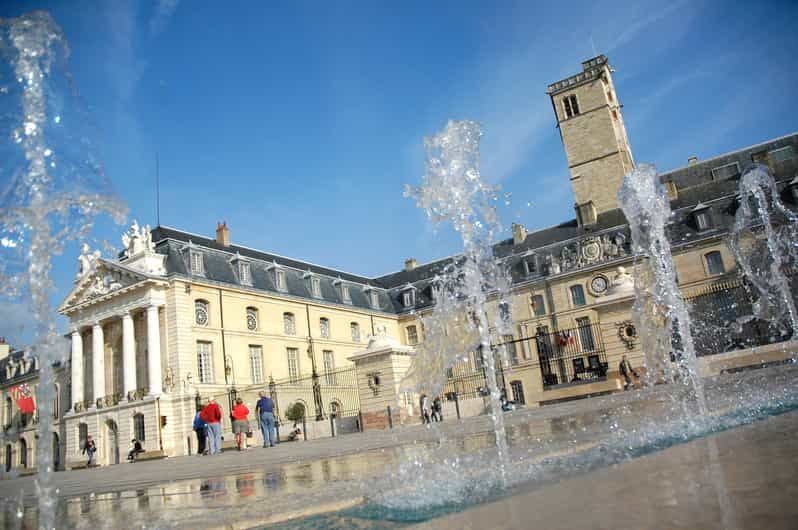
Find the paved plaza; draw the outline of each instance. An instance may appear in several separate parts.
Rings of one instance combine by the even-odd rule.
[[[491,419],[485,416],[427,426],[417,425],[302,442],[283,443],[274,448],[226,452],[216,457],[180,457],[54,474],[59,493],[59,519],[65,528],[127,528],[132,520],[141,528],[260,528],[278,523],[287,528],[395,528],[435,516],[424,528],[523,528],[528,520],[527,506],[546,506],[536,512],[542,528],[658,528],[648,522],[661,520],[672,523],[661,528],[691,528],[689,521],[708,522],[700,528],[722,528],[708,523],[730,517],[725,500],[742,507],[735,499],[750,487],[757,492],[777,488],[771,506],[772,528],[782,528],[779,518],[793,513],[779,508],[780,497],[793,492],[786,478],[794,475],[798,445],[794,442],[798,418],[793,405],[780,409],[798,377],[798,367],[780,366],[707,380],[707,394],[714,416],[727,417],[744,402],[747,408],[745,420],[734,420],[724,428],[746,425],[628,461],[625,448],[606,459],[595,451],[609,446],[614,432],[633,433],[647,420],[649,426],[670,421],[674,410],[681,410],[684,385],[662,385],[651,390],[622,393],[505,414],[514,484],[493,503],[461,505],[431,514],[401,508],[406,494],[410,506],[413,490],[448,488],[451,480],[485,480],[495,454]],[[36,525],[35,483],[32,476],[0,482],[5,528],[24,528]],[[452,455],[471,466],[448,476],[440,461]],[[363,514],[386,500],[401,507],[398,511],[378,511],[377,520]],[[739,528],[753,528],[749,510],[737,517]],[[401,472],[424,461],[418,477]],[[607,510],[604,506],[628,507],[629,516]],[[716,450],[707,457],[707,441],[717,438]],[[712,492],[722,483],[729,492],[719,496]],[[768,473],[774,462],[789,462],[783,467]],[[648,488],[644,501],[635,502],[635,496]],[[599,526],[589,525],[594,509]]]

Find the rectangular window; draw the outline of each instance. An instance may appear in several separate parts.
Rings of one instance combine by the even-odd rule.
[[[574,306],[582,306],[586,304],[585,294],[582,285],[574,285],[570,287],[572,302]]]
[[[251,280],[251,273],[250,264],[245,262],[239,262],[239,271],[240,283],[247,285],[251,285],[252,281]]]
[[[789,145],[784,147],[772,150],[768,152],[771,160],[775,162],[781,162],[789,160],[796,156],[793,146]]]
[[[563,98],[564,107],[565,111],[566,118],[570,118],[574,116],[579,114],[579,108],[576,95],[572,94]]]
[[[351,336],[353,342],[360,342],[360,331],[359,324],[354,322],[350,324]]]
[[[316,277],[311,277],[311,292],[313,297],[320,298],[321,296],[321,291],[320,278]]]
[[[576,319],[580,341],[583,351],[591,351],[595,350],[595,343],[589,317],[582,317]]]
[[[351,302],[350,289],[348,285],[344,284],[341,285],[342,296],[342,300],[346,303],[347,303]]]
[[[533,295],[532,300],[533,311],[535,316],[542,316],[546,313],[544,297],[541,295]]]
[[[288,364],[289,380],[294,383],[298,382],[300,372],[299,359],[299,350],[296,348],[287,348],[287,358]]]
[[[88,425],[85,423],[80,423],[78,427],[78,443],[77,452],[81,452],[85,446],[88,436]]]
[[[722,180],[737,177],[740,173],[738,162],[734,162],[718,167],[711,169],[713,180]]]
[[[284,319],[284,333],[287,335],[295,335],[296,333],[295,316],[291,313],[284,313],[283,317]]]
[[[192,251],[190,254],[191,268],[191,272],[194,274],[204,274],[204,270],[203,255],[199,252]]]
[[[407,342],[408,345],[413,346],[418,344],[418,336],[417,329],[415,325],[411,325],[406,328]]]
[[[146,440],[145,423],[145,418],[143,414],[139,413],[139,414],[134,415],[134,438],[139,441],[142,442]]]
[[[197,355],[198,363],[197,372],[201,383],[213,383],[213,376],[211,363],[212,355],[211,356],[212,348],[211,342],[199,341],[197,343]]]
[[[718,251],[713,251],[706,254],[705,257],[707,269],[709,275],[717,275],[725,273],[725,269],[721,253]]]
[[[512,365],[516,365],[520,362],[517,353],[516,344],[513,335],[504,335],[503,340],[506,349],[507,355]]]
[[[330,331],[330,321],[326,318],[321,318],[319,322],[320,330],[320,334],[322,338],[329,339],[331,334]]]
[[[286,291],[286,280],[285,271],[280,269],[275,269],[275,284],[277,289],[281,291]]]
[[[333,351],[327,350],[323,350],[323,362],[324,366],[325,380],[328,385],[336,385],[335,367],[334,356]]]
[[[249,348],[250,365],[252,381],[253,384],[263,383],[263,364],[262,347],[259,345],[250,345]]]

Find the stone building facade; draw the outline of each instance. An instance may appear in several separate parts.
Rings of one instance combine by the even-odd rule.
[[[191,425],[197,403],[207,396],[268,389],[272,381],[295,381],[353,366],[377,329],[409,349],[425,339],[421,319],[433,309],[433,280],[455,257],[419,265],[410,258],[399,271],[373,279],[234,244],[227,224],[218,224],[214,239],[163,226],[152,229],[134,224],[123,237],[123,251],[112,260],[83,249],[75,286],[59,310],[69,318],[72,349],[70,411],[64,416],[67,463],[80,460],[80,446],[88,434],[98,439],[100,465],[119,462],[120,447],[135,436],[149,452],[176,455],[192,453]],[[639,367],[643,355],[631,320],[633,255],[628,226],[614,199],[623,177],[634,163],[608,61],[603,55],[582,63],[583,72],[548,86],[571,174],[578,218],[535,232],[514,224],[511,236],[493,249],[512,274],[512,336],[495,338],[510,348],[510,360],[500,377],[510,398],[532,405],[620,390],[617,367],[623,354]],[[798,169],[798,133],[670,171],[661,176],[670,193],[675,214],[671,235],[679,282],[686,296],[697,296],[719,284],[737,281],[735,262],[725,242],[733,211],[738,176],[753,162],[766,163],[794,207],[798,198],[795,176]],[[470,360],[453,368],[445,393],[457,393],[458,374],[477,374],[483,369],[480,357],[472,351]],[[320,393],[319,417],[334,411],[333,392]],[[373,377],[359,379],[360,390],[373,389]]]

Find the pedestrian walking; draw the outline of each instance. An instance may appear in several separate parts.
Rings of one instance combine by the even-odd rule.
[[[420,406],[422,419],[422,423],[426,424],[430,423],[430,411],[429,400],[426,394],[422,394],[420,398]]]
[[[236,445],[239,451],[247,449],[246,435],[250,431],[248,418],[249,410],[243,402],[243,399],[239,397],[236,400],[231,413],[233,432],[235,436]]]
[[[263,436],[263,447],[274,447],[276,440],[274,408],[274,404],[271,398],[261,391],[259,394],[260,398],[257,403],[256,408],[256,413],[260,422],[260,426]]]
[[[217,455],[221,453],[221,428],[222,412],[214,397],[209,397],[206,405],[201,412],[201,419],[206,423],[208,435],[209,454],[213,455]]]
[[[623,376],[624,380],[624,391],[628,390],[634,387],[634,381],[632,378],[633,375],[635,378],[639,377],[638,373],[635,371],[625,355],[623,355],[619,367],[619,373]]]
[[[88,455],[87,467],[91,467],[95,465],[94,460],[94,456],[97,450],[96,444],[92,437],[88,436],[81,453]]]
[[[443,422],[442,407],[442,401],[438,395],[433,401],[432,406],[432,417],[433,421],[439,422]]]
[[[193,429],[197,438],[197,454],[202,455],[207,454],[206,446],[207,436],[207,427],[206,423],[202,418],[202,410],[197,410],[193,423]]]

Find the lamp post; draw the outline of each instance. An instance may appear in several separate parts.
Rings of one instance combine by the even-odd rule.
[[[324,419],[324,412],[319,379],[315,358],[312,337],[308,337],[308,355],[311,359],[312,371],[312,389],[314,401],[314,405],[316,410],[316,420],[319,421]]]

